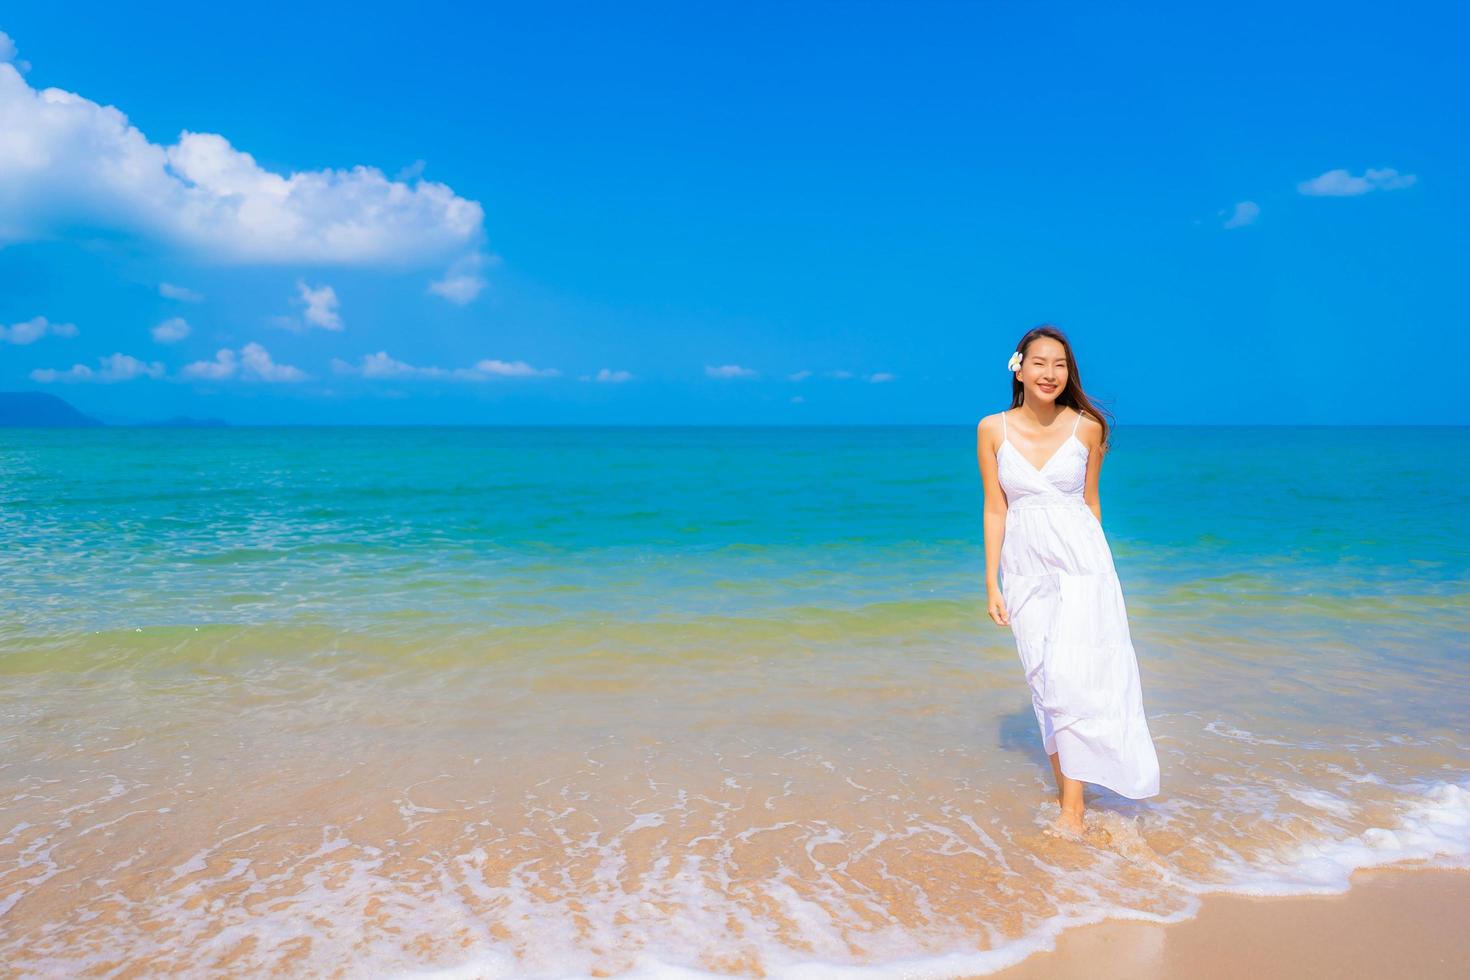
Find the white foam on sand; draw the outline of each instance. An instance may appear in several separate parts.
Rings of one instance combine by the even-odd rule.
[[[125,955],[184,969],[229,958],[241,973],[271,972],[281,945],[308,939],[309,949],[288,968],[306,974],[346,971],[407,978],[712,978],[760,966],[769,977],[797,980],[937,979],[996,972],[1054,945],[1064,930],[1113,918],[1170,923],[1193,917],[1207,892],[1278,895],[1342,893],[1354,869],[1420,860],[1444,867],[1470,867],[1470,779],[1373,786],[1398,794],[1383,824],[1343,833],[1340,799],[1324,791],[1278,786],[1282,797],[1298,799],[1321,837],[1248,858],[1219,849],[1208,881],[1191,878],[1149,845],[1150,836],[1189,826],[1190,802],[1089,808],[1089,834],[1079,841],[1048,838],[1041,833],[1060,815],[1055,801],[1035,806],[1030,827],[913,812],[882,830],[855,830],[821,818],[808,819],[802,848],[812,867],[792,868],[777,857],[774,868],[743,875],[731,851],[736,841],[794,828],[790,819],[716,833],[708,853],[664,851],[644,871],[630,871],[628,835],[660,826],[679,827],[692,811],[685,793],[668,806],[630,808],[627,822],[613,832],[566,837],[557,844],[587,875],[549,894],[558,873],[539,851],[506,875],[481,845],[433,857],[432,874],[408,881],[393,873],[384,849],[353,841],[350,828],[326,828],[318,845],[273,870],[219,844],[173,863],[171,888],[140,900],[115,890],[104,897],[127,911],[122,918],[90,924],[86,954],[40,935],[28,947],[27,970],[79,972]],[[912,881],[912,873],[871,859],[887,847],[895,855],[912,845],[947,860],[967,860],[1017,882],[1042,882],[1058,896],[1054,914],[1039,911],[1023,937],[1004,936],[998,926],[961,930]],[[37,880],[48,874],[49,835],[40,835],[19,850],[20,872]],[[899,922],[881,893],[891,889],[913,900],[919,927]],[[460,962],[424,970],[427,948],[463,948]],[[845,869],[867,859],[873,887],[863,887]],[[224,880],[240,886],[228,902],[215,892]],[[2,839],[16,843],[33,827],[17,825]],[[164,927],[158,936],[139,929],[144,921]],[[247,840],[260,825],[227,837]],[[246,939],[256,940],[255,950],[239,953]],[[722,974],[701,967],[731,963]]]
[[[1370,828],[1349,838],[1302,844],[1268,861],[1232,865],[1225,880],[1198,883],[1181,877],[1156,856],[1143,836],[1139,818],[1097,808],[1087,811],[1088,835],[1070,846],[1094,848],[1102,874],[1126,864],[1151,866],[1164,879],[1195,896],[1173,914],[1155,915],[1094,896],[1050,917],[1022,938],[999,940],[993,948],[856,964],[837,958],[798,958],[790,948],[769,938],[760,944],[761,965],[769,977],[779,980],[939,980],[997,972],[1056,945],[1057,937],[1067,929],[1115,918],[1165,923],[1183,921],[1196,915],[1204,894],[1296,895],[1340,893],[1348,889],[1351,873],[1358,869],[1420,860],[1436,867],[1470,867],[1470,780],[1466,781],[1397,786],[1405,795],[1393,825]],[[397,977],[459,980],[528,977],[538,980],[592,980],[592,969],[527,968],[526,964],[503,951],[487,950],[447,969],[402,971]],[[671,951],[645,950],[614,976],[631,980],[713,980],[731,975],[681,965]],[[808,940],[816,940],[832,926],[829,915],[813,906],[798,916]],[[684,938],[691,941],[706,928],[723,931],[727,924],[720,913],[692,926]],[[1061,810],[1054,802],[1037,808],[1035,824],[1044,829],[1054,823]],[[1085,876],[1072,875],[1067,883],[1086,895]],[[533,911],[526,907],[528,935],[535,936]],[[1099,845],[1096,830],[1105,830],[1109,840]],[[800,900],[794,900],[787,912],[799,913]]]
[[[1462,782],[1436,781],[1425,786],[1409,785],[1395,787],[1406,794],[1394,826],[1370,828],[1348,838],[1304,842],[1267,861],[1238,862],[1228,868],[1231,881],[1197,889],[1201,892],[1221,892],[1252,895],[1340,894],[1349,890],[1351,873],[1358,869],[1420,860],[1438,868],[1470,868],[1470,779]]]

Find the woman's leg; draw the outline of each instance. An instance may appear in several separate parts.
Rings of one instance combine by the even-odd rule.
[[[1052,753],[1049,757],[1051,761],[1058,787],[1058,800],[1061,810],[1061,816],[1057,823],[1058,826],[1079,834],[1084,831],[1084,782],[1065,776],[1061,770],[1058,753]]]

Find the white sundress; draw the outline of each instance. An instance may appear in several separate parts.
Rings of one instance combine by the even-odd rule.
[[[1107,787],[1122,796],[1135,799],[1158,795],[1160,770],[1143,708],[1140,675],[1130,636],[1124,599],[1105,532],[1083,497],[1089,449],[1075,436],[1080,414],[1070,436],[1038,470],[1005,436],[1006,413],[1002,413],[1003,441],[997,452],[998,478],[1008,503],[1000,561],[1001,588],[1047,755],[1057,753],[1061,771],[1070,778]]]

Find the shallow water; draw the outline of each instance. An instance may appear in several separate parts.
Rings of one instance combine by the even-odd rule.
[[[985,617],[979,481],[971,427],[816,429],[300,429],[0,431],[0,957],[20,973],[160,971],[543,976],[631,975],[962,976],[1000,968],[1066,925],[1108,915],[1183,918],[1206,890],[1341,891],[1352,867],[1411,857],[1463,864],[1470,855],[1470,684],[1470,430],[1434,428],[1131,428],[1117,433],[1102,475],[1102,517],[1124,589],[1162,775],[1160,796],[1137,802],[1089,787],[1089,820],[1112,837],[1106,844],[1049,837],[1055,793],[1010,633]]]

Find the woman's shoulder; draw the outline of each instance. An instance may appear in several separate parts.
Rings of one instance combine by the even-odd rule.
[[[1099,444],[1104,431],[1103,424],[1099,416],[1090,411],[1078,410],[1081,417],[1077,422],[1075,436],[1090,450],[1106,451],[1104,447]]]
[[[983,432],[994,430],[999,430],[1004,412],[1000,411],[984,416],[977,425],[977,432]]]

